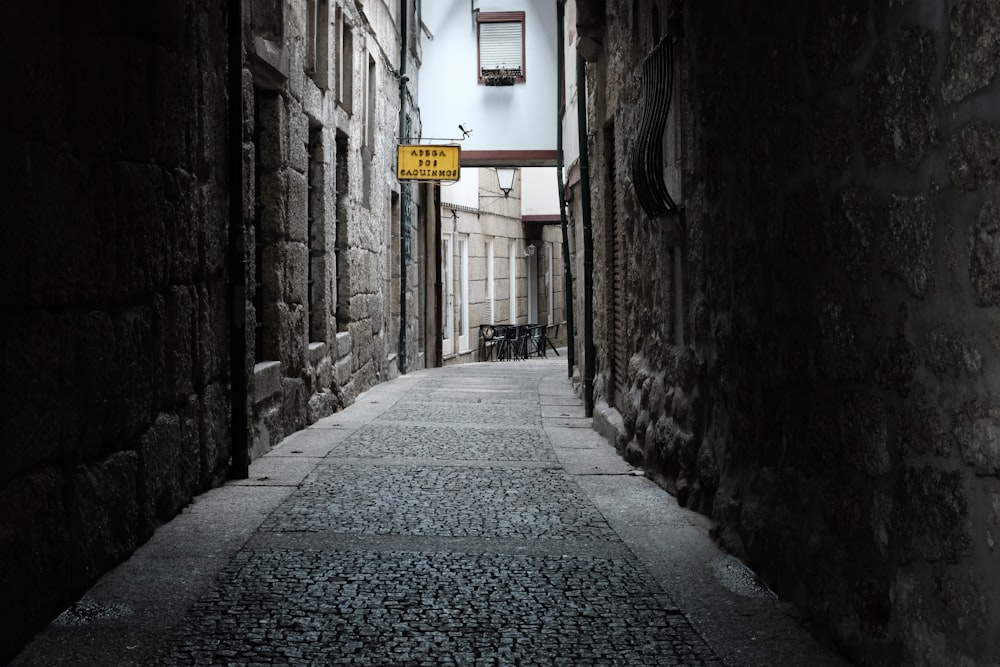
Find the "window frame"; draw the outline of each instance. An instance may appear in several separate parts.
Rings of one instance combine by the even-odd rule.
[[[514,77],[514,83],[524,83],[526,79],[526,23],[524,11],[508,11],[506,12],[477,12],[477,19],[476,33],[477,41],[477,80],[479,84],[485,85],[485,79],[483,75],[482,50],[483,45],[482,38],[482,24],[494,24],[501,23],[520,24],[520,39],[521,53],[520,74]]]

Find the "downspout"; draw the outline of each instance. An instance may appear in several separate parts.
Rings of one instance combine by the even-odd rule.
[[[593,335],[593,249],[587,119],[586,63],[582,55],[577,52],[577,103],[579,135],[582,222],[584,251],[583,264],[583,286],[584,388],[585,417],[592,417],[594,408],[595,353]]]
[[[228,37],[228,146],[229,230],[228,256],[230,316],[229,325],[230,427],[232,461],[230,476],[235,479],[246,479],[249,474],[249,443],[248,396],[249,384],[246,321],[246,279],[247,265],[245,249],[243,174],[243,53],[241,0],[229,0],[227,5]]]
[[[400,312],[398,362],[400,374],[407,374],[407,343],[406,339],[407,319],[406,297],[407,291],[407,276],[406,245],[404,241],[408,234],[403,231],[408,229],[409,221],[409,212],[408,199],[410,192],[410,183],[402,183],[401,189],[400,208],[399,244],[400,278]],[[407,78],[406,74],[407,54],[407,47],[408,5],[407,0],[400,0],[400,35],[401,39],[400,62],[400,98],[399,137],[402,144],[406,131],[406,104]]]
[[[568,225],[564,195],[563,170],[564,166],[563,143],[563,118],[565,79],[565,38],[564,34],[565,12],[565,0],[557,0],[557,32],[559,40],[557,54],[557,177],[562,239],[562,249],[564,269],[564,296],[567,325],[567,351],[568,377],[572,379],[575,362],[575,325],[573,313],[573,291],[571,259],[568,234]]]
[[[434,259],[434,324],[433,335],[430,339],[434,341],[434,367],[443,367],[443,343],[441,335],[443,318],[443,298],[442,245],[441,241],[442,237],[441,203],[440,184],[434,183],[432,208],[434,220],[434,233],[432,241],[434,249],[433,255]]]

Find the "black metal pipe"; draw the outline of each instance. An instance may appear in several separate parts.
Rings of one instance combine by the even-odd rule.
[[[578,51],[576,68],[577,78],[577,105],[579,133],[581,204],[583,239],[583,284],[584,293],[583,297],[584,375],[584,395],[585,417],[593,417],[594,407],[595,355],[593,333],[593,243],[588,145],[586,75],[586,62]]]
[[[573,302],[573,289],[571,257],[569,243],[563,175],[564,166],[562,117],[564,108],[565,64],[564,26],[565,20],[565,0],[557,0],[557,35],[559,40],[557,50],[557,175],[562,241],[562,250],[564,270],[564,297],[567,326],[567,353],[568,377],[572,379],[575,362],[575,328]]]
[[[406,338],[407,320],[406,296],[407,290],[407,249],[405,241],[408,236],[409,216],[409,202],[410,184],[405,182],[401,184],[400,203],[399,245],[400,279],[400,312],[398,362],[400,374],[407,374],[407,342]],[[406,72],[407,52],[408,0],[400,0],[400,7],[400,105],[399,132],[400,144],[408,134],[406,124],[406,102],[407,80]]]
[[[433,367],[443,367],[443,342],[440,333],[442,329],[444,307],[443,302],[443,271],[442,232],[440,183],[434,183],[433,188],[433,198],[431,213],[434,217],[434,233],[432,242],[434,250],[434,320],[432,329],[433,335],[429,337],[434,343]]]
[[[227,76],[228,100],[228,142],[229,232],[228,255],[230,315],[229,324],[230,349],[229,354],[230,396],[231,478],[245,479],[249,476],[250,440],[248,412],[249,378],[247,352],[246,274],[247,270],[245,228],[243,216],[244,207],[243,178],[243,91],[242,87],[243,53],[241,0],[229,0],[227,7],[228,35],[228,72]]]

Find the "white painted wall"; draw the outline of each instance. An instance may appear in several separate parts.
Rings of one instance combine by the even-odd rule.
[[[554,215],[559,213],[559,206],[557,172],[556,167],[532,167],[521,169],[522,215]]]
[[[556,146],[557,98],[557,36],[555,0],[426,0],[421,5],[422,21],[433,36],[433,41],[422,30],[421,39],[423,60],[420,67],[419,103],[424,137],[440,140],[461,138],[460,123],[473,133],[461,143],[463,150],[554,150]],[[492,87],[480,85],[477,80],[477,28],[471,8],[483,11],[525,11],[525,82],[512,86]]]
[[[461,168],[459,181],[453,183],[441,182],[441,201],[446,203],[475,208],[479,208],[479,168]]]

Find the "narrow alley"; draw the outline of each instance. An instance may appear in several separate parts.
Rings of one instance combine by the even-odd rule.
[[[33,640],[12,664],[20,667],[46,665],[346,664],[351,665],[843,665],[798,625],[793,610],[780,602],[737,561],[720,552],[708,537],[708,518],[679,508],[673,498],[627,464],[591,426],[567,378],[565,356],[517,362],[478,363],[418,371],[375,386],[346,409],[288,437],[252,465],[248,480],[232,481],[201,496]]]

